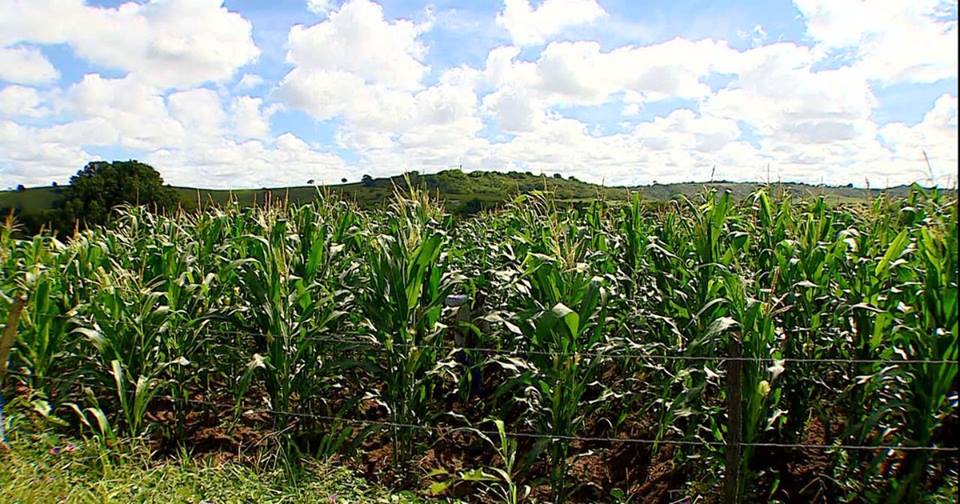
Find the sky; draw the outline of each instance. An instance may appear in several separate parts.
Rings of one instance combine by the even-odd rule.
[[[169,184],[213,188],[269,187],[359,180],[362,175],[383,176],[409,171],[432,172],[453,168],[559,174],[610,185],[709,180],[787,181],[881,187],[915,181],[956,186],[958,165],[957,78],[958,66],[957,3],[937,0],[539,0],[468,1],[358,0],[0,0],[0,188],[63,184],[89,161],[136,159],[154,166]]]

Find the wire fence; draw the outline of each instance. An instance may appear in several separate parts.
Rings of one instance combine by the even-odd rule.
[[[617,349],[610,351],[553,352],[519,348],[515,349],[506,349],[453,345],[448,350],[509,357],[532,356],[568,358],[574,357],[626,360],[630,359],[670,361],[717,362],[728,361],[779,364],[797,363],[802,364],[895,365],[959,365],[957,360],[935,359],[884,358],[878,359],[848,358],[791,357],[760,357],[756,356],[742,357],[734,357],[723,355],[676,355],[642,352],[627,352]],[[330,343],[376,347],[383,347],[383,343],[363,338],[346,338],[330,336],[314,336],[313,340],[320,343]],[[265,337],[264,333],[240,330],[205,329],[201,332],[211,335],[256,337]],[[27,318],[40,316],[82,322],[76,315],[50,314],[28,314]],[[391,345],[398,348],[422,348],[425,346],[399,342],[395,342]]]
[[[896,366],[901,365],[958,365],[957,361],[922,359],[882,359],[738,356],[734,355],[673,355],[640,351],[632,352],[613,347],[566,353],[526,349],[501,349],[458,345],[448,346],[439,341],[431,344],[452,352],[464,352],[509,357],[536,356],[555,358],[628,359],[665,361],[773,363],[780,365],[795,363]],[[562,435],[509,431],[502,434],[509,437],[550,440],[562,440],[589,443],[626,444],[727,448],[731,446],[763,448],[875,451],[922,451],[955,454],[960,451],[957,447],[934,446],[843,444],[738,442],[714,441],[703,439],[653,439]],[[461,427],[403,423],[380,419],[360,419],[304,412],[275,410],[270,408],[258,408],[252,411],[272,415],[398,429],[410,429],[442,434],[458,431],[467,431],[491,436],[501,434],[496,431],[486,431],[470,426]],[[348,338],[325,335],[311,337],[318,343],[365,346],[386,349],[382,342],[363,337]],[[242,337],[266,337],[264,333],[250,331],[213,329],[204,327],[199,332],[211,335]],[[79,326],[89,325],[90,321],[73,314],[38,314],[26,312],[25,321],[40,316],[68,320]],[[220,408],[236,408],[222,403],[188,398],[187,403]],[[43,377],[47,380],[82,387],[90,385],[76,380],[53,377]],[[397,342],[391,345],[397,348],[423,348],[425,345]],[[10,374],[29,379],[31,374],[10,370]]]
[[[470,426],[454,426],[411,424],[379,419],[360,419],[304,412],[274,410],[269,408],[244,409],[244,413],[257,413],[298,418],[306,418],[328,422],[423,431],[441,435],[457,432],[477,433],[489,436],[500,436],[500,431],[485,430]],[[520,438],[550,440],[562,440],[587,443],[626,444],[725,448],[731,445],[723,441],[664,439],[625,438],[588,436],[576,436],[510,431],[505,431],[503,435],[514,438]],[[735,445],[742,447],[823,450],[925,452],[956,454],[960,453],[960,448],[943,446],[881,445],[795,443],[746,442]],[[189,398],[182,401],[187,403],[224,409],[236,409],[236,407],[220,402]],[[72,379],[53,377],[44,377],[45,380],[81,387],[86,387],[92,384]],[[33,375],[10,369],[7,374],[28,378]],[[164,396],[159,398],[174,401],[174,397]]]

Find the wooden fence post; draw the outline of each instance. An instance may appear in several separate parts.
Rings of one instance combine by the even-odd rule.
[[[25,303],[25,296],[19,294],[15,299],[9,309],[7,322],[0,339],[0,387],[4,383],[6,375],[10,350],[12,347],[16,334],[21,313]]]
[[[739,335],[731,332],[727,356],[731,358],[726,361],[727,409],[727,426],[726,459],[724,490],[724,502],[728,504],[739,504],[741,500],[742,485],[741,481],[742,425],[742,375],[741,346]]]
[[[5,449],[7,446],[4,412],[5,402],[2,394],[6,376],[10,349],[11,349],[15,338],[19,322],[20,316],[26,300],[25,296],[19,294],[9,308],[7,323],[0,337],[0,447]]]

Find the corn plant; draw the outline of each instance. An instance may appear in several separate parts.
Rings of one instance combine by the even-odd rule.
[[[726,292],[734,325],[728,331],[729,336],[739,338],[742,356],[752,360],[744,362],[742,369],[742,441],[747,445],[742,448],[740,473],[745,476],[740,481],[740,485],[749,485],[756,478],[751,463],[755,450],[750,444],[764,441],[766,431],[772,430],[785,420],[776,410],[783,392],[777,379],[784,370],[783,365],[779,363],[782,353],[776,333],[773,307],[769,300],[749,299],[744,280],[735,275],[727,275],[726,280]]]
[[[603,362],[601,355],[606,341],[606,292],[602,279],[593,276],[584,268],[565,262],[577,257],[576,251],[569,251],[553,240],[548,240],[544,245],[560,253],[558,258],[530,251],[521,266],[522,274],[515,283],[521,292],[528,293],[531,299],[513,316],[509,328],[522,338],[519,347],[530,350],[526,364],[518,366],[513,362],[505,363],[504,367],[517,369],[518,373],[512,377],[497,391],[497,395],[510,397],[524,406],[530,423],[537,431],[558,437],[539,441],[527,458],[534,458],[545,451],[551,468],[549,479],[557,501],[562,503],[570,490],[567,475],[570,443],[565,437],[577,435],[588,415],[602,405],[606,392],[594,382]]]
[[[110,392],[117,405],[116,412],[124,432],[136,436],[144,433],[152,427],[144,422],[151,401],[162,391],[161,374],[165,367],[183,365],[180,361],[163,361],[160,348],[170,312],[168,307],[158,304],[160,295],[148,286],[139,285],[137,279],[125,274],[113,277],[105,273],[101,277],[101,290],[87,307],[89,313],[84,324],[73,331],[85,337],[98,354],[91,361],[94,377],[102,389]]]
[[[485,433],[474,429],[475,433],[492,446],[501,462],[502,467],[494,466],[462,472],[458,477],[461,481],[481,484],[485,494],[491,495],[504,504],[518,504],[527,498],[531,490],[529,486],[520,486],[516,480],[518,444],[516,440],[509,437],[506,432],[505,423],[499,419],[494,419],[493,422],[497,430],[497,442]]]
[[[329,369],[324,359],[326,350],[331,350],[323,339],[343,314],[345,291],[338,289],[336,271],[332,268],[341,258],[336,256],[343,248],[332,231],[330,225],[320,221],[321,215],[310,206],[293,209],[289,217],[281,215],[273,208],[258,213],[259,234],[248,233],[235,242],[242,260],[237,269],[238,282],[244,307],[233,316],[236,326],[252,335],[254,342],[254,354],[250,360],[258,365],[247,369],[261,368],[271,408],[280,412],[291,412],[295,406],[308,404],[322,394],[321,383]],[[291,419],[282,413],[277,418],[278,426],[286,426]]]
[[[454,287],[447,269],[447,261],[444,250],[449,240],[437,219],[443,215],[414,190],[409,199],[398,194],[393,205],[394,210],[366,246],[364,257],[367,269],[366,284],[360,294],[360,306],[368,323],[363,336],[370,343],[362,361],[362,370],[369,374],[377,387],[370,391],[387,409],[390,420],[397,424],[416,424],[429,420],[429,407],[435,398],[442,355],[443,327],[440,322],[444,301]],[[414,453],[416,444],[415,432],[395,426],[392,434],[393,456],[396,463],[405,467]]]

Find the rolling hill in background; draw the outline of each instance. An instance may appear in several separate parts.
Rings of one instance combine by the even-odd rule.
[[[706,189],[730,190],[738,199],[747,196],[763,184],[748,182],[692,182],[625,187],[607,187],[572,179],[565,179],[518,172],[475,172],[465,173],[459,170],[449,170],[433,174],[410,174],[411,183],[425,187],[440,197],[452,212],[465,214],[502,205],[517,195],[539,190],[549,190],[558,202],[567,203],[587,202],[599,197],[609,200],[624,200],[630,192],[639,192],[648,201],[665,201],[682,195],[690,197]],[[366,208],[378,207],[389,200],[395,186],[405,187],[404,175],[374,179],[369,181],[325,186],[297,186],[276,188],[221,190],[175,187],[180,196],[182,207],[194,210],[198,205],[223,204],[232,198],[242,205],[262,204],[268,200],[287,199],[292,203],[300,203],[312,200],[322,191],[339,194]],[[39,215],[52,208],[61,188],[48,186],[0,192],[0,208],[6,213],[12,210],[22,218]],[[882,190],[847,187],[817,186],[799,183],[777,183],[779,188],[799,196],[822,195],[832,201],[839,202],[861,199],[869,193],[876,194],[886,191],[895,196],[904,195],[909,191],[909,186],[899,186]]]

